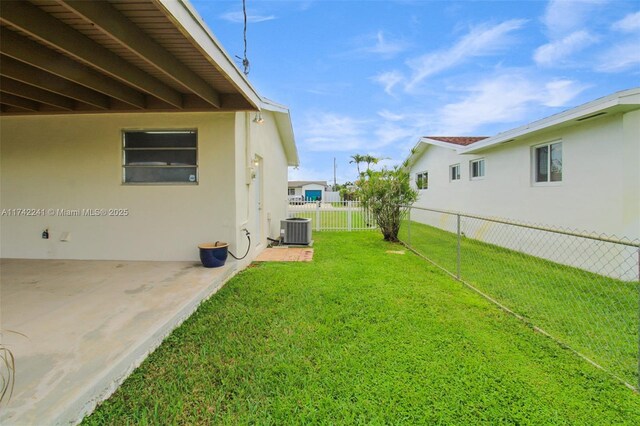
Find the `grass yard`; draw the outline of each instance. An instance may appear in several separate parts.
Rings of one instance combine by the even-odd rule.
[[[313,263],[261,263],[236,276],[178,329],[138,368],[115,394],[83,422],[86,424],[389,424],[640,424],[640,397],[547,338],[536,333],[413,254],[386,253],[403,249],[400,245],[383,242],[378,232],[342,233],[315,233],[315,254]]]
[[[562,341],[590,358],[628,382],[637,386],[638,376],[639,291],[637,282],[620,281],[468,238],[463,238],[461,242],[461,274],[462,278]],[[411,247],[453,273],[456,269],[457,238],[455,234],[427,225],[411,222]],[[403,226],[401,238],[407,240],[407,226]]]

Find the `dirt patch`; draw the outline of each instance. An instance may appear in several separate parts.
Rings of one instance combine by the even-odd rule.
[[[287,247],[285,248],[267,248],[257,257],[256,262],[311,262],[313,258],[313,248],[299,248]]]
[[[405,253],[405,251],[403,250],[387,250],[386,253],[391,254],[395,254],[404,255]]]

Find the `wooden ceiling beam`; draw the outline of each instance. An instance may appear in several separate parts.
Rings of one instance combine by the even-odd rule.
[[[50,15],[38,7],[23,1],[4,2],[0,11],[0,19],[5,23],[11,24],[42,42],[59,49],[79,61],[139,90],[158,98],[177,108],[182,108],[182,95],[178,92],[159,80],[143,71],[108,49]],[[90,4],[95,2],[78,2]]]
[[[44,90],[94,106],[102,110],[108,110],[110,107],[109,97],[90,89],[44,71],[40,69],[6,56],[2,55],[0,58],[0,75],[34,86],[38,87]]]
[[[67,110],[71,110],[75,109],[75,102],[72,100],[64,97],[39,88],[5,77],[0,77],[0,90],[3,92],[27,98],[39,103],[46,104]]]
[[[61,4],[92,22],[106,34],[120,42],[125,47],[178,83],[198,96],[214,107],[220,107],[221,103],[219,93],[203,79],[154,40],[108,2],[104,1],[80,1],[56,0]]]
[[[37,102],[7,93],[3,92],[0,92],[0,103],[10,106],[19,108],[33,112],[39,112],[40,106]]]
[[[0,52],[5,55],[86,87],[127,103],[139,109],[144,109],[146,104],[144,95],[136,90],[114,80],[44,46],[19,35],[3,26],[0,30]],[[18,2],[3,2],[1,10],[5,9],[6,4]]]

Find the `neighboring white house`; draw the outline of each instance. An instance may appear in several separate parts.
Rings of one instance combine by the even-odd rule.
[[[251,233],[254,249],[247,262],[266,246],[266,238],[279,236],[279,220],[286,218],[288,167],[299,163],[288,109],[259,95],[186,0],[139,0],[133,8],[122,2],[68,2],[52,4],[37,2],[3,2],[1,38],[1,138],[0,257],[9,258],[149,260],[198,260],[197,244],[217,240],[229,242],[232,251],[242,254],[247,246],[244,229]]]
[[[288,193],[289,197],[303,197],[301,198],[308,201],[325,200],[325,196],[328,186],[326,181],[288,181]]]
[[[416,206],[455,211],[612,235],[634,239],[640,238],[640,87],[611,95],[491,137],[422,137],[408,160],[413,183],[420,190]]]

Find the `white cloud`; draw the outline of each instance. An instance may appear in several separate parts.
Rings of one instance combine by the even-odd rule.
[[[574,80],[553,80],[545,84],[545,89],[541,91],[537,100],[539,102],[543,105],[549,107],[562,107],[566,106],[579,94],[587,88],[587,86],[578,84]]]
[[[599,65],[596,67],[596,71],[605,72],[619,72],[629,70],[635,67],[637,72],[640,64],[640,49],[637,40],[629,40],[616,45],[599,55],[597,61]]]
[[[449,104],[443,107],[436,118],[437,126],[435,133],[455,135],[468,135],[488,124],[507,123],[531,120],[531,110],[538,106],[557,107],[566,105],[586,88],[571,80],[553,80],[546,82],[541,82],[531,79],[517,72],[509,72],[481,82],[475,86],[467,89],[468,95],[461,101]]]
[[[242,11],[236,11],[234,12],[229,12],[225,13],[220,16],[223,19],[233,23],[244,23],[244,16]],[[267,15],[247,14],[247,23],[257,23],[276,19],[276,16],[272,15]]]
[[[616,22],[612,25],[612,29],[618,31],[630,33],[640,31],[640,11],[628,14],[622,19]]]
[[[329,181],[329,179],[333,174],[331,169],[327,168],[324,170],[320,170],[313,168],[302,166],[294,168],[290,168],[288,174],[288,179],[293,181],[297,180],[318,181]]]
[[[407,64],[412,69],[412,75],[406,86],[407,91],[412,89],[428,77],[466,62],[469,58],[491,55],[501,51],[511,43],[510,33],[523,27],[527,20],[512,19],[494,26],[482,25],[471,29],[469,33],[462,38],[452,47],[429,53],[410,60]]]
[[[627,71],[636,72],[640,71],[640,11],[628,14],[624,17],[611,25],[611,29],[617,32],[612,34],[613,41],[608,48],[597,55],[594,62],[597,63],[595,70],[601,72],[606,72],[610,73]]]
[[[385,109],[377,112],[378,115],[385,120],[390,121],[401,121],[405,119],[405,115],[401,114],[394,113]]]
[[[378,119],[360,119],[348,116],[324,112],[308,116],[299,132],[300,145],[310,151],[321,152],[370,152],[374,150],[383,150],[390,146],[398,146],[413,142],[421,134],[421,129],[427,120],[418,118],[418,113],[404,115],[385,110],[378,112]]]
[[[367,128],[370,123],[368,120],[360,120],[347,116],[330,113],[317,113],[309,115],[305,121],[301,134],[301,139],[306,148],[312,151],[347,151],[356,150],[367,146],[368,142],[367,135]]]
[[[386,93],[392,96],[394,96],[393,90],[400,82],[404,81],[405,78],[401,72],[397,70],[393,70],[391,71],[385,72],[372,77],[372,80],[379,83],[383,86]]]
[[[404,126],[399,123],[389,122],[385,121],[377,125],[374,133],[375,137],[374,141],[371,145],[374,147],[378,148],[390,145],[400,141],[403,141],[415,135],[415,129],[411,126]]]
[[[593,15],[596,9],[608,2],[607,0],[550,0],[547,6],[542,21],[546,27],[548,35],[552,40],[565,37],[568,34],[580,29],[584,28],[585,24],[589,17]]]
[[[406,42],[399,40],[390,41],[385,36],[383,31],[378,31],[375,37],[367,37],[375,39],[375,44],[371,46],[363,47],[357,50],[366,53],[375,54],[388,59],[406,50],[408,46]]]
[[[534,54],[534,59],[538,65],[548,66],[557,65],[562,62],[571,55],[578,52],[595,43],[598,39],[584,30],[580,30],[572,33],[563,38],[558,39],[537,48]]]

